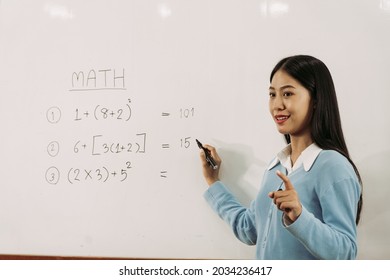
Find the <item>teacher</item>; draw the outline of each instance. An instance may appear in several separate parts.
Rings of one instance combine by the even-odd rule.
[[[215,148],[209,145],[204,145],[219,166],[215,170],[207,164],[205,152],[201,150],[201,158],[204,177],[209,187],[204,196],[214,211],[229,224],[237,238],[248,245],[256,245],[256,258],[264,259],[355,259],[357,254],[357,227],[362,206],[362,185],[360,176],[357,168],[351,159],[344,139],[334,84],[330,72],[324,63],[315,57],[304,55],[283,58],[271,72],[269,92],[269,110],[278,132],[284,135],[287,145],[271,161],[264,174],[260,190],[257,196],[251,203],[249,208],[243,206],[220,180],[220,168],[222,161]]]

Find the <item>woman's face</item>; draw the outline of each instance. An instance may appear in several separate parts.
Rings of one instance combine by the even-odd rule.
[[[293,137],[298,136],[310,136],[310,124],[312,113],[312,99],[309,91],[305,88],[296,80],[282,70],[278,70],[273,76],[269,90],[269,110],[277,126],[278,131],[283,134],[289,134]]]

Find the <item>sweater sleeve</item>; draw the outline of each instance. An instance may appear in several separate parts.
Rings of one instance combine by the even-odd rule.
[[[330,187],[319,197],[322,210],[322,221],[317,218],[304,207],[300,216],[294,223],[286,227],[288,231],[294,235],[313,255],[320,259],[355,259],[357,254],[356,233],[356,223],[355,225],[357,203],[360,195],[360,186],[353,178],[338,181]]]
[[[252,245],[256,245],[257,233],[255,224],[254,207],[255,202],[253,201],[250,208],[247,208],[241,205],[230,191],[226,188],[222,182],[218,181],[209,187],[209,189],[205,192],[204,197],[213,210],[231,227],[236,237],[245,244]]]

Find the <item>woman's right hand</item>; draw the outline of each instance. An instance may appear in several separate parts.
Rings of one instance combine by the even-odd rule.
[[[206,144],[202,146],[211,152],[210,153],[213,158],[217,164],[218,168],[214,169],[210,166],[206,160],[206,156],[204,151],[201,148],[200,152],[200,156],[202,164],[203,171],[203,175],[208,185],[210,186],[217,181],[219,181],[219,171],[222,161],[217,153],[215,148],[212,146]]]

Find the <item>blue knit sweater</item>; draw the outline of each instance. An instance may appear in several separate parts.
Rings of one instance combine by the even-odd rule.
[[[276,174],[276,170],[284,170],[280,162],[270,169],[265,171],[261,187],[257,197],[251,204],[249,208],[242,206],[228,189],[219,181],[210,186],[204,196],[216,213],[229,224],[237,238],[248,245],[256,245],[256,258],[262,259],[355,259],[357,253],[356,234],[356,226],[355,222],[358,202],[360,196],[361,188],[353,168],[346,158],[337,152],[329,150],[323,150],[319,154],[311,168],[307,171],[301,166],[289,175],[290,180],[298,193],[302,206],[302,212],[298,219],[290,225],[286,226],[282,218],[283,212],[277,209],[272,200],[268,197],[268,193],[277,189],[281,185],[281,180]]]

